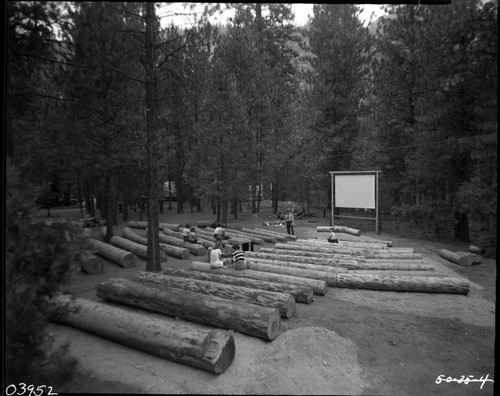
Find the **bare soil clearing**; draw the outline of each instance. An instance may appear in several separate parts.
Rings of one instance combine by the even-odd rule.
[[[326,297],[316,296],[312,305],[297,304],[295,317],[282,321],[280,334],[272,343],[235,333],[236,355],[233,363],[225,373],[218,376],[162,359],[63,325],[49,324],[50,331],[54,334],[56,346],[69,341],[69,352],[79,359],[78,370],[71,382],[53,388],[57,392],[85,393],[244,394],[456,395],[493,395],[494,383],[471,382],[467,384],[454,382],[435,384],[439,375],[458,379],[469,376],[494,378],[495,307],[496,291],[496,261],[485,257],[479,266],[461,267],[439,257],[439,249],[466,250],[469,245],[452,241],[433,241],[403,238],[387,233],[363,232],[363,236],[392,241],[395,247],[412,247],[438,270],[469,279],[472,288],[467,296],[457,295],[390,292],[329,288]],[[79,272],[65,289],[76,296],[97,300],[94,287],[101,281],[116,277],[131,279],[137,270],[145,270],[145,261],[140,259],[137,268],[124,268],[105,262],[105,273],[90,275]],[[328,225],[328,219],[318,218],[311,222],[307,219],[296,221],[295,233],[301,238],[327,237],[326,233],[316,233],[316,226]],[[273,221],[271,215],[243,213],[238,220],[229,220],[229,228],[262,227],[262,221]],[[166,211],[160,218],[161,222],[195,224],[198,219],[213,219],[214,215],[191,213],[177,214]],[[187,268],[190,262],[201,258],[192,255],[187,261],[168,257],[167,265],[176,268]],[[124,223],[114,229],[119,236]],[[138,220],[138,213],[132,213],[131,220]],[[283,228],[270,228],[285,233]],[[96,228],[92,230],[97,236],[100,231]]]

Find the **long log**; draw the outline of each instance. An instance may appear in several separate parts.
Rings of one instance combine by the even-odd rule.
[[[82,271],[88,274],[93,274],[100,273],[104,272],[104,265],[101,259],[94,254],[86,251],[85,251],[80,254],[79,259],[81,266]]]
[[[363,261],[366,263],[373,263],[388,262],[392,264],[420,264],[424,263],[424,262],[423,258],[419,259],[394,259],[384,260],[372,258],[368,258]]]
[[[366,263],[339,262],[335,263],[330,263],[327,261],[319,259],[315,261],[311,260],[306,263],[300,260],[302,257],[296,257],[292,259],[292,256],[288,256],[291,260],[273,259],[269,259],[258,257],[249,256],[252,262],[253,261],[277,265],[285,265],[300,268],[321,270],[320,268],[326,268],[322,270],[330,271],[328,268],[334,268],[334,271],[341,272],[345,272],[353,270],[384,270],[388,271],[393,270],[420,271],[432,271],[436,268],[432,265],[423,263],[393,263],[389,261],[381,261]]]
[[[293,262],[306,264],[310,264],[333,267],[340,267],[348,269],[361,269],[362,267],[361,263],[357,261],[353,260],[346,260],[330,259],[322,257],[309,256],[289,255],[283,255],[270,253],[250,252],[246,252],[245,254],[249,259],[256,260],[266,260],[280,262]]]
[[[207,251],[205,247],[199,244],[186,242],[177,238],[165,235],[164,233],[159,233],[159,241],[162,243],[174,246],[181,247],[188,249],[191,254],[198,256],[205,256]]]
[[[230,244],[237,243],[239,244],[251,242],[251,241],[248,237],[244,237],[235,235],[228,235],[226,232],[225,234],[228,239],[227,239]],[[216,230],[210,227],[206,227],[206,229],[208,232],[212,232],[212,238],[213,236],[213,232]]]
[[[395,253],[365,253],[365,255],[364,255],[366,259],[381,259],[385,260],[396,259],[422,259],[423,257],[421,253],[399,253],[401,254]]]
[[[199,271],[214,273],[238,277],[249,278],[268,281],[311,287],[314,294],[324,296],[327,294],[327,284],[325,280],[320,280],[301,277],[292,276],[281,274],[243,270],[245,271],[238,271],[224,267],[216,269],[211,268],[209,263],[193,261],[190,268]]]
[[[127,227],[135,228],[144,229],[148,227],[148,222],[144,221],[128,221],[127,223]]]
[[[215,245],[213,238],[209,239],[203,235],[197,234],[199,243],[200,244],[207,249],[209,248],[213,248]],[[183,237],[182,233],[174,231],[168,228],[169,227],[164,227],[162,230],[165,235],[179,239],[183,241]]]
[[[176,258],[185,259],[189,258],[189,250],[185,248],[171,245],[163,243],[159,243],[160,249],[166,254]],[[125,227],[122,230],[122,235],[127,239],[136,243],[147,246],[148,242],[146,237],[136,234],[131,228]]]
[[[379,239],[361,236],[353,239],[346,239],[345,240],[346,236],[344,233],[338,233],[337,237],[338,237],[339,241],[346,242],[360,243],[361,242],[376,243],[380,243],[385,245],[388,247],[393,247],[393,242],[391,241],[379,240]],[[315,237],[317,238],[307,238],[304,240],[311,241],[318,240],[323,241],[327,240],[323,238]],[[349,238],[353,238],[351,237],[346,237]]]
[[[312,251],[292,250],[280,249],[263,247],[257,252],[259,253],[282,256],[303,256],[307,257],[328,259],[332,262],[351,262],[355,263],[365,261],[365,259],[358,255],[354,258],[352,255],[331,253],[325,253]]]
[[[109,244],[104,242],[93,239],[88,239],[86,243],[86,247],[94,251],[99,255],[113,262],[114,263],[126,268],[135,267],[137,264],[137,257],[131,252]]]
[[[326,281],[328,286],[336,286],[336,273],[330,273],[322,271],[316,271],[275,265],[254,263],[255,262],[249,262],[249,269],[253,271],[268,272],[300,277],[307,278],[322,280]]]
[[[135,281],[146,282],[168,288],[174,288],[228,299],[236,301],[243,301],[249,303],[279,309],[282,318],[289,319],[295,314],[295,299],[292,295],[279,292],[274,292],[238,286],[223,284],[211,281],[201,280],[147,272],[137,272],[133,279]]]
[[[275,241],[274,243],[278,241],[283,242],[287,242],[288,240],[285,235],[281,236],[277,235],[272,235],[264,231],[258,230],[256,229],[242,228],[242,231],[260,236],[267,242],[271,241],[270,240],[269,238],[273,238],[271,239]]]
[[[116,247],[129,251],[142,258],[147,260],[147,246],[134,242],[122,237],[118,236],[113,236],[110,240],[110,244]],[[166,261],[167,259],[166,254],[162,251],[160,251],[160,261]]]
[[[235,355],[235,345],[233,336],[228,332],[215,329],[206,329],[192,323],[180,323],[174,319],[166,317],[157,317],[153,318],[146,314],[130,311],[116,306],[79,298],[74,299],[67,295],[61,295],[52,300],[56,308],[50,320],[83,330],[156,356],[217,374],[224,373],[232,363]]]
[[[361,231],[359,230],[348,227],[342,226],[334,226],[333,229],[334,232],[338,232],[359,236],[361,235]],[[332,227],[324,226],[318,226],[317,228],[317,232],[330,232],[332,231]]]
[[[183,277],[208,281],[231,285],[263,290],[290,294],[294,296],[296,302],[308,304],[312,303],[313,299],[313,292],[311,287],[279,283],[247,278],[243,278],[220,274],[191,270],[168,268],[163,271],[163,274],[179,277]]]
[[[294,250],[320,252],[327,253],[348,254],[354,256],[364,256],[363,251],[357,251],[350,249],[344,249],[337,247],[323,247],[313,246],[305,244],[300,244],[296,242],[290,242],[286,244],[280,243],[276,243],[275,246],[276,249]]]
[[[260,245],[264,245],[264,240],[261,238],[254,235],[252,235],[236,230],[227,228],[226,230],[230,236],[234,234],[243,238],[245,238],[249,239],[255,244]]]
[[[389,269],[385,270],[376,270],[369,269],[365,270],[349,270],[348,274],[355,274],[378,275],[382,275],[386,276],[393,275],[402,275],[415,277],[416,276],[423,276],[446,277],[450,277],[449,273],[432,270],[413,271],[409,270],[393,270]]]
[[[270,229],[254,228],[256,231],[271,235],[271,236],[275,236],[279,238],[285,238],[285,240],[290,240],[295,241],[299,238],[295,235],[292,235],[277,231],[272,230]]]
[[[170,229],[174,231],[178,231],[183,227],[181,224],[165,223],[159,223],[159,229],[167,228]]]
[[[336,266],[320,265],[305,263],[289,261],[271,260],[265,259],[253,258],[250,263],[261,264],[274,265],[301,269],[317,271],[322,271],[335,274],[339,272],[343,272],[347,273],[349,271],[345,268]]]
[[[446,277],[406,276],[396,276],[349,274],[337,274],[337,288],[344,288],[365,289],[391,291],[416,292],[436,293],[457,294],[462,294],[467,295],[469,291],[469,283],[466,279]]]
[[[169,289],[159,290],[155,288],[145,286],[141,283],[120,279],[111,279],[96,285],[97,296],[103,299],[130,305],[200,323],[222,328],[235,330],[248,335],[269,340],[273,340],[278,336],[280,327],[280,314],[278,309],[261,306],[240,301],[236,302],[223,298],[176,289]]]

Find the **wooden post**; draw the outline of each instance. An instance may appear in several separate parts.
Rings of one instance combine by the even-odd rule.
[[[228,299],[175,289],[167,289],[161,290],[145,286],[139,283],[122,279],[111,279],[96,285],[97,296],[103,299],[134,306],[196,322],[218,327],[235,330],[248,335],[269,340],[273,340],[278,336],[280,327],[280,314],[278,309],[260,306],[239,301],[235,302]]]
[[[50,319],[97,335],[156,356],[217,374],[224,373],[232,363],[235,355],[234,337],[226,331],[206,329],[191,323],[180,323],[172,318],[164,317],[153,317],[149,315],[94,301],[79,298],[75,299],[67,295],[59,295],[52,300],[56,307]]]

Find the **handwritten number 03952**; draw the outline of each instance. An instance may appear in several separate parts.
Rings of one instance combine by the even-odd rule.
[[[44,392],[44,388],[48,389],[47,395],[58,395],[58,393],[52,393],[52,386],[41,385],[36,388],[36,391],[34,385],[27,385],[24,383],[18,383],[20,388],[19,392],[15,384],[11,384],[7,387],[5,391],[7,396],[19,395],[20,396],[26,395],[27,396],[41,396]]]

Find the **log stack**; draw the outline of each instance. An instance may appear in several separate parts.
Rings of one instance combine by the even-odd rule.
[[[110,240],[110,244],[121,249],[131,252],[140,257],[147,260],[147,246],[139,243],[134,242],[122,237],[117,236],[113,236]],[[163,262],[167,260],[166,253],[160,250],[160,258]]]
[[[290,294],[294,296],[296,302],[307,304],[311,304],[313,300],[313,291],[311,287],[284,283],[272,282],[256,279],[226,275],[222,274],[192,270],[190,270],[168,268],[163,271],[163,274],[202,280],[237,286]]]
[[[92,253],[85,251],[79,256],[79,260],[81,264],[81,270],[88,274],[93,274],[100,273],[104,272],[104,266],[103,262],[99,257]]]
[[[224,298],[235,301],[241,301],[249,303],[268,307],[277,308],[280,312],[282,318],[290,319],[295,313],[295,298],[289,293],[276,292],[225,284],[209,281],[169,275],[163,274],[163,275],[147,272],[138,272],[133,279],[135,281],[143,282],[159,286],[163,288],[172,288],[189,291],[202,294]]]
[[[55,307],[50,319],[55,322],[62,323],[126,345],[165,359],[194,367],[216,374],[224,373],[232,363],[235,355],[235,345],[233,336],[228,332],[215,329],[207,329],[191,323],[181,323],[172,318],[164,317],[158,317],[154,318],[144,313],[130,311],[119,307],[79,298],[75,299],[65,295],[60,295],[51,300]]]
[[[248,335],[261,338],[270,341],[278,336],[281,322],[279,310],[275,308],[265,307],[240,301],[236,302],[223,298],[177,289],[159,289],[145,286],[140,283],[117,278],[108,280],[97,285],[96,289],[98,298],[136,307],[220,328],[235,330]]]
[[[185,248],[177,246],[167,244],[163,243],[159,243],[160,249],[168,255],[176,258],[185,259],[189,258],[189,250]],[[129,227],[122,228],[122,235],[127,239],[136,243],[147,246],[148,242],[146,237],[138,235]]]
[[[131,252],[95,239],[89,238],[86,243],[86,247],[91,250],[97,252],[95,253],[109,260],[114,263],[126,268],[135,267],[137,263],[137,257]]]
[[[212,273],[255,279],[273,282],[277,282],[302,286],[307,286],[312,288],[314,294],[322,296],[325,296],[327,292],[327,281],[280,274],[245,270],[239,271],[223,267],[216,269],[211,268],[209,263],[193,261],[190,268],[194,270]]]
[[[342,226],[335,226],[331,227],[327,226],[318,226],[317,228],[317,232],[332,232],[332,231],[336,232],[349,234],[357,236],[361,236],[361,231],[359,230],[348,227]]]

